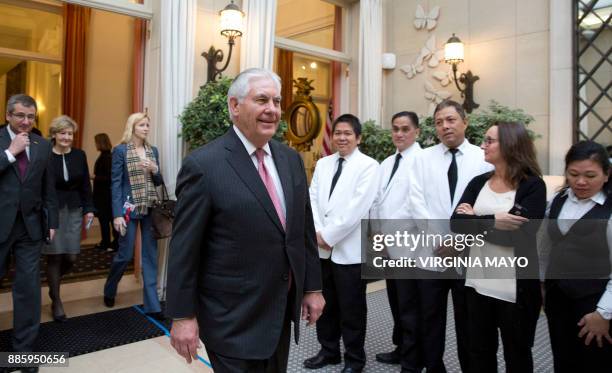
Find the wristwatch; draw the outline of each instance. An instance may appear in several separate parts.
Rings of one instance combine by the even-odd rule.
[[[612,312],[608,310],[606,310],[600,307],[597,307],[597,312],[606,320],[612,320]]]

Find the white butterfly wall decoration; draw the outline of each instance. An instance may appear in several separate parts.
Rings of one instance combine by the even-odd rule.
[[[426,28],[427,30],[431,30],[435,28],[437,24],[437,20],[439,16],[440,8],[439,6],[435,6],[431,9],[429,13],[426,13],[422,5],[418,4],[416,9],[415,16],[414,25],[416,29]]]
[[[420,59],[423,61],[428,61],[428,66],[433,68],[438,66],[440,61],[444,58],[444,49],[436,49],[436,38],[433,34],[426,42],[424,46],[422,47],[420,55]]]
[[[444,87],[448,85],[452,82],[453,82],[453,77],[450,71],[434,71],[432,74],[433,77],[440,82],[440,84]]]
[[[424,71],[423,61],[421,56],[420,53],[417,57],[415,62],[411,64],[407,64],[400,67],[400,70],[405,74],[408,79],[412,79],[418,73],[420,73]]]
[[[429,107],[428,111],[430,116],[432,116],[436,105],[446,99],[450,98],[453,93],[443,90],[436,91],[432,83],[428,81],[425,81],[425,97],[429,102]]]

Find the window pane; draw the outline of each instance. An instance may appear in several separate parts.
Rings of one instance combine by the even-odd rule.
[[[8,5],[0,4],[0,48],[6,48],[29,51],[43,54],[53,57],[60,58],[62,53],[63,34],[62,30],[63,24],[60,6],[57,13],[50,12],[24,7],[19,7]]]
[[[320,0],[278,0],[276,24],[276,36],[283,37],[316,46],[331,49],[342,50],[342,47],[334,48],[334,38],[336,7],[340,13],[341,8]]]

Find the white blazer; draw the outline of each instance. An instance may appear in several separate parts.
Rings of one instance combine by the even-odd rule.
[[[389,183],[389,179],[394,165],[397,152],[384,160],[381,164],[380,169],[381,179],[379,185],[379,189],[370,214],[370,219],[392,219],[399,209],[406,201],[408,197],[409,181],[409,173],[415,158],[422,150],[421,146],[416,142],[402,152],[402,157],[397,171]]]
[[[393,234],[397,231],[410,230],[414,227],[409,220],[393,220],[396,216],[403,205],[407,202],[409,194],[409,187],[410,173],[416,156],[423,151],[420,145],[416,141],[413,145],[401,152],[402,156],[398,169],[389,183],[389,179],[394,165],[397,152],[387,158],[381,163],[380,170],[381,178],[377,195],[370,212],[370,219],[381,219],[372,222],[371,228],[375,231],[384,234]],[[387,251],[390,258],[410,257],[412,253],[404,248],[394,247],[387,247]],[[410,216],[404,216],[403,219],[408,219]]]
[[[357,149],[345,159],[341,175],[338,180],[331,197],[329,196],[333,177],[337,169],[339,154],[335,153],[319,160],[316,165],[309,191],[312,206],[315,229],[332,248],[331,255],[329,251],[319,248],[319,257],[325,259],[330,257],[333,262],[339,264],[361,264],[361,219],[367,219],[378,188],[379,176],[379,166],[376,160],[365,155]]]

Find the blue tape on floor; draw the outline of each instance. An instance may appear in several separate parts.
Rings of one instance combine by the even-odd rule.
[[[162,330],[167,337],[170,337],[170,333],[166,327],[159,322],[153,318],[147,315],[146,314],[139,306],[135,305],[133,307],[161,330]],[[212,369],[212,365],[208,361],[201,357],[201,356],[197,355],[197,359],[204,363],[207,366]]]

